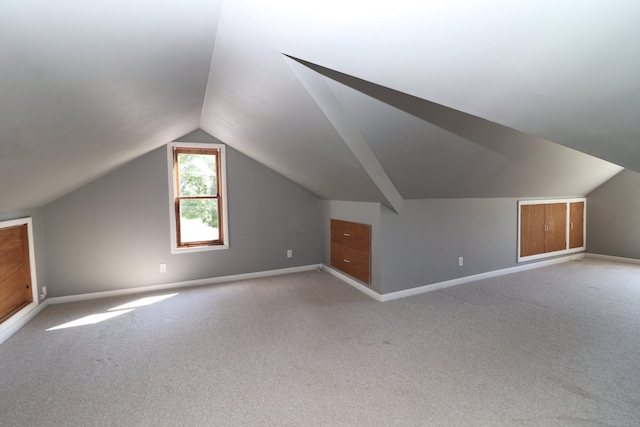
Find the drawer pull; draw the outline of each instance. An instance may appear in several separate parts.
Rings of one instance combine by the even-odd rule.
[[[352,236],[351,235],[350,233],[343,233],[343,236],[348,237]]]
[[[346,259],[343,259],[343,262],[348,263],[350,263],[350,260]]]

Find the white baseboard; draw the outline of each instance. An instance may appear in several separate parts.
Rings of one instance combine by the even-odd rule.
[[[58,297],[53,297],[48,299],[49,304],[56,304],[88,300],[109,297],[172,289],[214,284],[265,277],[315,270],[322,266],[315,264],[304,266],[265,271],[210,278],[179,282],[125,289],[73,295]]]
[[[626,263],[633,264],[640,264],[640,259],[621,257],[605,255],[589,253],[587,253],[586,256],[587,258],[596,259]]]
[[[529,270],[584,258],[584,253],[532,263],[478,274],[459,278],[446,281],[386,294],[382,294],[382,301],[387,301],[433,291],[458,285],[471,282]]]
[[[341,273],[340,271],[336,270],[329,266],[323,264],[322,269],[353,287],[369,296],[378,301],[382,301],[382,295],[381,295],[359,282],[345,274]]]
[[[0,344],[2,344],[42,311],[49,304],[49,300],[45,300],[36,305],[34,304],[31,309],[27,309],[30,306],[24,307],[28,310],[23,310],[17,313],[5,321],[0,326]]]
[[[325,270],[378,301],[383,302],[398,299],[442,289],[462,284],[480,280],[533,269],[575,260],[579,260],[585,257],[585,253],[580,253],[573,255],[522,265],[459,278],[417,287],[385,294],[379,294],[347,276],[323,264]]]

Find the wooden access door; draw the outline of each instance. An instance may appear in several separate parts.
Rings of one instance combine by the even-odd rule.
[[[566,250],[566,203],[553,203],[551,204],[543,204],[521,205],[520,256],[522,257],[535,255],[562,250]]]
[[[570,249],[582,247],[584,246],[584,202],[572,202],[570,205],[570,216],[569,247]]]
[[[545,204],[545,222],[546,226],[545,233],[545,252],[552,252],[566,249],[566,203]]]
[[[545,205],[541,204],[534,204],[530,205],[521,205],[521,217],[520,256],[523,257],[545,253]]]
[[[0,228],[0,322],[2,322],[28,304],[33,301],[33,295],[31,287],[31,278],[29,254],[29,244],[27,224],[4,228]]]

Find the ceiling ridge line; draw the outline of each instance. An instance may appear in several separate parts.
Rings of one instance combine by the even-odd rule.
[[[314,101],[319,106],[323,113],[373,181],[386,200],[386,205],[397,213],[401,212],[404,200],[384,169],[364,136],[352,120],[328,83],[325,77],[310,69],[293,57],[284,54],[285,59]]]

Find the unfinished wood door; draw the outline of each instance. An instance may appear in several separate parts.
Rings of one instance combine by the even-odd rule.
[[[544,204],[545,210],[545,252],[552,252],[566,249],[566,203]]]
[[[0,229],[0,322],[5,320],[33,300],[33,296],[31,286],[31,277],[29,255],[29,244],[27,224],[10,227]]]
[[[584,246],[584,237],[583,233],[584,229],[584,202],[574,202],[570,204],[570,214],[569,247],[570,249],[582,247]]]
[[[541,254],[545,252],[545,205],[540,204],[538,205],[521,205],[521,223],[520,256],[523,257],[533,255]]]

